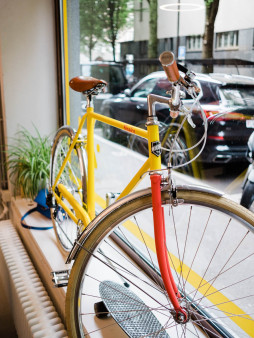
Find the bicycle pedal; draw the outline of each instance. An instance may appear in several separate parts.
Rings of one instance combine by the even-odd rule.
[[[111,192],[107,193],[106,194],[106,207],[107,207],[113,203],[114,203],[117,198],[119,197],[120,193],[116,193]]]
[[[52,271],[51,274],[53,276],[52,279],[53,284],[54,282],[54,287],[61,288],[59,287],[64,287],[68,285],[69,275],[70,277],[70,271],[72,270],[61,270],[57,271]]]

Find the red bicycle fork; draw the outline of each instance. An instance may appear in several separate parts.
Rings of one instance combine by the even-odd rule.
[[[151,182],[152,196],[153,216],[154,224],[155,244],[159,267],[164,285],[176,313],[176,317],[179,319],[184,316],[183,322],[187,321],[187,314],[185,310],[181,307],[178,300],[182,298],[175,283],[172,273],[169,261],[168,252],[166,244],[165,220],[164,215],[164,209],[161,202],[161,175],[157,174],[150,175]]]

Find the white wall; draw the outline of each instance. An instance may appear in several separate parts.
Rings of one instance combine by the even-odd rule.
[[[7,127],[7,133],[8,143],[22,125],[31,131],[34,131],[33,124],[37,127],[42,135],[48,135],[56,130],[57,126],[57,85],[55,39],[54,6],[53,0],[0,0],[0,50],[2,58],[3,82],[3,86]]]
[[[205,9],[201,9],[201,10],[181,12],[180,16],[179,36],[191,35],[195,35],[202,34],[204,30],[205,16]],[[166,0],[158,0],[158,38],[177,37],[177,12],[167,11],[160,9],[160,6],[166,4],[175,3],[178,1]],[[200,5],[200,7],[204,6],[204,0],[181,0],[181,3],[190,4],[195,4]]]
[[[254,21],[253,17],[254,9],[254,0],[220,0],[219,8],[215,23],[215,32],[220,32],[234,30],[245,29],[254,27]],[[201,9],[203,10],[195,11],[181,12],[180,17],[180,36],[196,35],[203,34],[205,21],[205,9]],[[160,9],[160,5],[176,3],[178,0],[158,0],[158,38],[176,37],[177,33],[177,12],[164,11]],[[147,40],[149,36],[149,28],[148,24],[149,20],[149,13],[147,9],[143,14],[143,21],[139,22],[139,12],[135,12],[135,16],[134,25],[135,29],[134,36],[135,41]],[[204,5],[204,0],[181,0],[181,3],[190,3],[200,5]],[[139,0],[135,0],[135,9],[139,9]],[[148,8],[146,0],[143,0],[144,6]]]
[[[220,0],[220,4],[218,13],[216,18],[215,27],[215,31],[218,32],[243,29],[254,28],[254,0]]]

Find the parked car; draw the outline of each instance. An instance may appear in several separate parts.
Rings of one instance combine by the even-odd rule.
[[[105,92],[101,93],[94,98],[94,107],[96,112],[100,112],[101,106],[103,101],[115,95],[124,91],[128,87],[128,83],[125,74],[123,65],[121,63],[101,61],[95,61],[91,62],[81,64],[81,72],[82,76],[89,76],[104,80],[108,83],[108,85],[105,90]],[[86,100],[84,96],[81,101],[84,101],[84,108],[85,110]]]
[[[232,75],[218,74],[208,74],[210,75],[197,74],[196,79],[200,82],[203,92],[203,96],[200,102],[209,121],[207,143],[200,159],[204,162],[211,163],[226,163],[232,161],[239,161],[246,160],[247,141],[254,128],[254,79],[249,77]],[[141,79],[131,90],[127,89],[124,93],[115,96],[103,102],[102,109],[103,114],[124,122],[136,125],[141,123],[146,120],[147,114],[147,103],[146,98],[148,94],[152,93],[167,96],[167,91],[170,91],[171,85],[167,80],[164,72],[155,72]],[[187,125],[180,135],[181,140],[186,144],[195,143],[203,134],[203,123],[200,110],[196,107],[192,114],[192,119],[196,126],[196,128]],[[168,107],[159,103],[156,107],[157,114],[159,121],[168,124],[171,122]],[[116,137],[118,131],[114,128],[105,126],[104,131],[104,135],[108,138],[112,138]],[[187,93],[184,103],[188,106],[192,105],[193,100]],[[181,116],[174,122],[175,123],[180,122]]]
[[[249,166],[244,178],[242,186],[242,194],[240,202],[240,204],[254,212],[254,132],[253,130],[247,144],[248,148],[246,155],[247,160],[250,162]]]

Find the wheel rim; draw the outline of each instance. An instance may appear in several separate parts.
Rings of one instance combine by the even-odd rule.
[[[82,185],[83,187],[83,180],[81,166],[82,157],[80,148],[72,150],[71,156],[58,182],[63,184],[66,188],[75,198],[82,207],[83,205],[83,198],[84,200]],[[65,251],[70,251],[78,234],[78,229],[76,225],[62,207],[58,205],[52,212],[52,216],[54,224],[54,228],[57,236],[62,246]],[[66,156],[69,149],[72,138],[67,134],[63,134],[59,139],[54,151],[52,167],[52,179],[51,184],[53,183]],[[62,197],[62,200],[71,211],[75,214],[74,210],[67,200]]]
[[[171,233],[168,238],[168,244],[171,249],[170,259],[175,277],[184,298],[182,302],[192,316],[186,325],[177,324],[172,316],[172,310],[163,289],[154,279],[143,275],[139,268],[133,267],[133,261],[124,259],[124,264],[117,265],[115,261],[123,261],[122,252],[111,239],[107,239],[99,251],[88,245],[85,250],[96,252],[87,266],[85,272],[83,290],[79,290],[79,298],[81,306],[78,310],[80,327],[84,317],[94,316],[93,303],[96,299],[101,300],[99,286],[109,278],[118,284],[124,285],[123,278],[130,286],[130,290],[144,301],[152,311],[170,336],[178,335],[189,336],[195,335],[200,337],[200,326],[203,326],[203,319],[193,319],[194,308],[197,306],[204,314],[208,312],[210,316],[209,324],[217,325],[221,330],[232,331],[240,337],[248,337],[250,331],[253,327],[253,304],[249,304],[253,298],[253,269],[251,274],[248,267],[253,267],[253,250],[251,246],[254,234],[244,227],[240,226],[235,237],[235,229],[239,226],[238,221],[230,216],[226,216],[214,209],[210,215],[210,208],[206,210],[202,207],[194,205],[184,205],[176,208],[169,206],[166,215],[170,209],[171,227]],[[144,210],[128,221],[118,231],[118,235],[129,245],[138,246],[139,255],[151,261],[150,268],[155,271],[157,270],[157,262],[152,246],[150,228],[142,231],[138,227],[139,220],[150,219],[151,210]],[[102,325],[106,331],[110,326],[115,324],[114,319],[110,318]],[[93,327],[85,321],[84,325],[90,333],[95,332]],[[201,217],[207,219],[201,230],[198,224]],[[185,240],[187,233],[192,236],[191,242]],[[181,220],[182,224],[174,225],[176,219]],[[211,329],[207,328],[206,334],[211,335]],[[140,245],[140,241],[146,241],[147,245]],[[218,214],[222,223],[218,225]],[[164,338],[166,334],[163,330],[161,333]],[[226,244],[229,250],[224,252]],[[96,272],[92,271],[97,264]],[[220,235],[216,235],[216,227]],[[241,290],[241,298],[237,291]],[[135,230],[127,229],[134,226]],[[121,275],[117,277],[116,270]],[[84,255],[88,259],[89,253]],[[136,333],[140,329],[136,326]],[[174,241],[177,235],[178,242]],[[233,303],[228,301],[233,299]],[[87,321],[91,322],[91,318]]]

